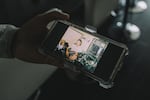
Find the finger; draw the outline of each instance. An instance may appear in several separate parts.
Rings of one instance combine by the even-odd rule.
[[[47,56],[46,60],[45,58],[45,63],[47,64],[54,65],[60,68],[63,68],[64,66],[64,61],[61,59],[58,60],[58,59],[50,57],[51,56]]]
[[[60,68],[63,68],[64,64],[64,60],[62,59],[57,59],[48,55],[43,55],[42,53],[38,52],[37,53],[35,56],[35,58],[38,58],[38,60],[40,63],[52,65],[56,66]]]

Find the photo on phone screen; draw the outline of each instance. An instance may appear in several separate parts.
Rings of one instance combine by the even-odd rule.
[[[94,73],[95,70],[105,50],[108,45],[108,42],[104,40],[90,34],[80,30],[72,26],[69,26],[61,38],[54,51],[58,55],[62,56],[68,61],[72,63],[80,66],[81,68],[86,70],[92,73]]]

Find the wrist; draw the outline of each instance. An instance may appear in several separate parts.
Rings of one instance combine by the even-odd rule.
[[[4,24],[0,26],[1,35],[0,38],[0,49],[1,47],[0,52],[0,57],[3,58],[11,58],[15,57],[13,56],[13,52],[12,47],[14,46],[12,46],[14,38],[15,35],[17,30],[18,30],[18,28],[12,25],[8,24]]]

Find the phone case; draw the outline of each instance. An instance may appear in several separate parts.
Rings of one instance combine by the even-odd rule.
[[[111,88],[113,86],[114,82],[114,80],[118,72],[118,70],[119,72],[123,64],[123,60],[128,54],[128,49],[126,45],[115,41],[106,37],[96,33],[96,28],[90,26],[83,28],[77,25],[75,25],[71,23],[66,21],[56,20],[57,21],[53,21],[48,24],[47,27],[49,30],[50,32],[54,27],[55,25],[58,21],[63,23],[74,27],[86,32],[90,33],[95,36],[102,38],[110,43],[111,43],[117,46],[124,48],[124,49],[118,60],[118,62],[117,62],[115,67],[112,72],[109,78],[109,80],[105,81],[101,78],[94,75],[93,74],[86,71],[76,69],[76,66],[70,63],[69,63],[66,61],[64,65],[65,67],[71,70],[76,71],[78,72],[79,70],[85,74],[83,75],[85,75],[98,82],[100,86],[106,89]]]

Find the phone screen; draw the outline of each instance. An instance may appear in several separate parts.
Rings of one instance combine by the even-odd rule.
[[[72,26],[69,26],[62,37],[54,50],[56,54],[58,54],[62,56],[68,61],[79,66],[83,69],[92,73],[94,72],[96,68],[98,63],[102,56],[108,44],[108,42],[107,42],[102,39],[96,37],[80,30]]]
[[[123,48],[117,46],[101,38],[95,36],[72,26],[70,26],[60,22],[58,22],[55,27],[51,32],[47,39],[44,43],[45,50],[49,53],[54,52],[54,54],[60,57],[62,57],[67,61],[79,67],[84,70],[89,72],[99,77],[101,77],[106,80],[108,80],[123,50]]]

